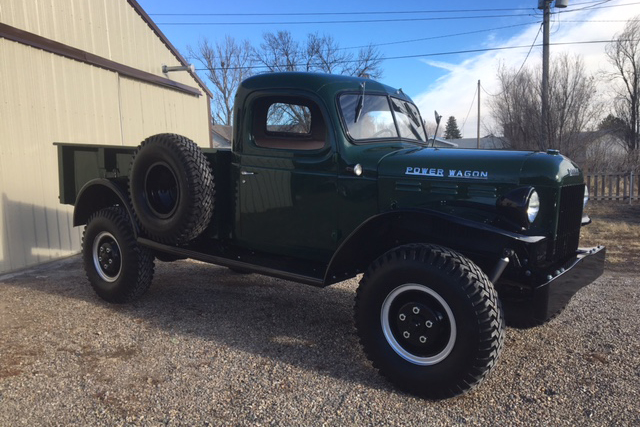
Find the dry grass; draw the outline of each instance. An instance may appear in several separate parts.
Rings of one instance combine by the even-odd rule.
[[[615,271],[640,272],[640,203],[631,205],[627,202],[607,201],[590,201],[586,210],[593,222],[582,229],[580,245],[584,247],[588,246],[603,245],[607,246],[606,268]]]

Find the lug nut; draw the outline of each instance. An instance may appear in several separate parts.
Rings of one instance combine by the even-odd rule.
[[[102,254],[104,251],[104,247],[100,247],[100,250],[99,250]]]
[[[406,315],[401,313],[399,316],[399,318],[401,321],[405,321],[406,319]]]
[[[102,266],[106,269],[109,267],[107,266],[109,265],[105,264]]]
[[[427,338],[424,336],[420,336],[419,339],[420,342],[424,344],[425,342],[426,344]]]
[[[419,314],[420,310],[417,306],[414,306],[412,310],[414,314]]]
[[[110,264],[112,264],[113,260],[111,259],[109,259],[108,262]]]
[[[410,333],[408,331],[404,331],[403,333],[403,337],[406,339],[408,339],[410,337]]]
[[[430,320],[428,320],[425,322],[425,326],[428,328],[432,328],[433,324],[434,323]]]

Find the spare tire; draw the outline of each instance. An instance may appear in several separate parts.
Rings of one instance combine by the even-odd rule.
[[[134,212],[144,233],[150,238],[159,242],[170,244],[183,244],[195,238],[203,232],[210,222],[214,206],[214,180],[208,161],[198,146],[188,138],[174,134],[158,134],[144,140],[135,152],[129,176],[129,190]]]

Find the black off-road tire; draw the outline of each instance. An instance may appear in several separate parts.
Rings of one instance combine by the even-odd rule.
[[[194,239],[206,229],[212,217],[214,206],[214,179],[209,163],[199,147],[188,138],[174,134],[159,134],[148,138],[138,147],[133,159],[129,177],[129,190],[134,212],[144,233],[153,240],[168,244],[184,244]]]
[[[124,208],[120,207],[109,207],[94,213],[89,219],[84,231],[82,250],[85,272],[94,291],[103,299],[111,303],[125,303],[138,299],[147,291],[152,281],[154,270],[154,256],[152,251],[137,244],[133,232],[130,219]]]
[[[367,356],[382,375],[404,391],[430,399],[444,399],[467,392],[479,384],[491,370],[500,354],[504,340],[504,318],[500,302],[491,282],[475,263],[458,253],[437,245],[411,244],[390,250],[373,262],[361,281],[356,295],[355,320],[360,341]]]

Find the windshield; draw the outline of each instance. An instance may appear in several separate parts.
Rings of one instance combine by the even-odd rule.
[[[423,142],[427,140],[418,110],[414,105],[406,101],[384,95],[358,94],[342,94],[340,98],[340,107],[349,135],[355,140],[366,140],[388,138],[398,138],[398,130],[401,138],[415,140]]]

